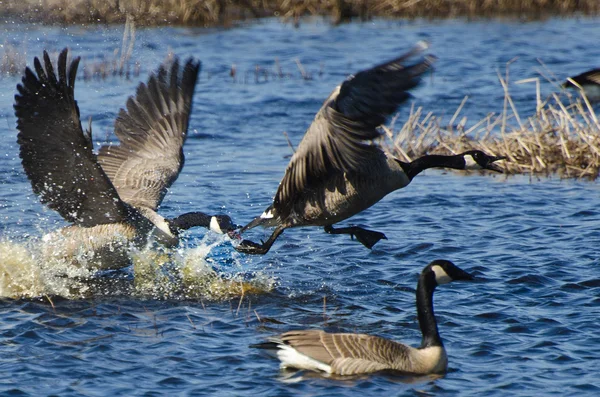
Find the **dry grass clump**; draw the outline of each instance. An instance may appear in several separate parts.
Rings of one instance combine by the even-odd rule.
[[[489,154],[506,156],[508,160],[498,163],[507,174],[558,175],[562,178],[587,178],[593,180],[598,177],[600,169],[600,126],[594,110],[585,96],[577,97],[568,97],[563,101],[559,95],[554,94],[544,101],[541,100],[538,83],[536,113],[524,120],[520,117],[509,93],[507,79],[499,78],[505,92],[504,110],[498,114],[492,113],[467,129],[467,117],[459,119],[459,114],[467,98],[463,102],[447,126],[442,126],[441,119],[430,113],[424,114],[422,108],[412,109],[408,120],[399,131],[393,133],[393,128],[384,128],[391,143],[388,148],[395,155],[406,162],[426,154],[456,154],[473,149],[480,149]]]
[[[35,22],[54,23],[123,23],[126,15],[132,15],[140,25],[160,25],[171,24],[205,26],[228,25],[235,21],[253,18],[279,16],[298,23],[300,17],[311,15],[328,16],[335,24],[354,18],[367,19],[371,17],[420,18],[489,17],[497,16],[530,17],[536,18],[553,15],[563,15],[576,13],[595,14],[600,13],[600,3],[596,0],[505,0],[499,1],[479,0],[265,0],[65,0],[4,0],[0,12],[1,17],[11,16]]]
[[[265,16],[266,15],[254,15],[255,9],[252,1],[208,0],[148,0],[144,1],[136,0],[45,0],[41,2],[37,0],[5,0],[0,16],[10,16],[34,22],[70,24],[85,23],[124,23],[127,15],[133,16],[138,24],[150,26],[171,24],[186,25],[218,25],[227,24],[229,17],[241,18]]]
[[[600,2],[593,0],[501,0],[497,1],[481,0],[382,0],[373,2],[370,8],[373,15],[415,18],[419,17],[430,18],[481,17],[505,16],[528,17],[539,17],[577,13],[596,14],[600,12]],[[355,0],[351,3],[361,2],[359,0]]]

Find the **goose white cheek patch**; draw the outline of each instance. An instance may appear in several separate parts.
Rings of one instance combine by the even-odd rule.
[[[435,273],[436,281],[439,285],[448,283],[452,281],[452,279],[446,272],[442,267],[436,265],[431,268],[434,273]]]
[[[221,229],[217,219],[215,216],[212,216],[211,218],[209,228],[210,226],[210,230],[216,233],[223,234],[223,232]]]
[[[481,170],[482,168],[473,158],[471,155],[466,155],[465,157],[464,155],[465,165],[465,170]]]

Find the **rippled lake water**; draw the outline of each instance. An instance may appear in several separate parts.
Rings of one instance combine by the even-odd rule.
[[[173,266],[185,265],[194,274],[213,271],[221,275],[208,283],[183,285],[180,278],[169,279],[169,268],[138,278],[135,269],[102,275],[90,281],[38,272],[34,249],[42,234],[66,224],[56,214],[39,204],[20,166],[12,104],[18,77],[0,77],[0,285],[5,296],[0,302],[0,393],[8,395],[147,395],[174,394],[224,396],[474,395],[481,396],[598,395],[600,292],[599,262],[600,230],[600,189],[597,182],[429,171],[350,221],[388,235],[370,251],[345,236],[331,236],[316,228],[288,229],[265,257],[248,257],[235,252],[230,243],[202,230],[189,232]],[[542,62],[558,80],[600,65],[600,19],[554,19],[542,22],[380,21],[334,27],[320,21],[309,21],[297,28],[272,20],[227,30],[172,28],[138,29],[132,58],[141,64],[141,77],[129,81],[113,78],[77,82],[76,94],[84,121],[92,115],[96,142],[115,139],[110,133],[115,115],[137,84],[172,51],[183,57],[193,55],[203,60],[203,70],[197,87],[185,168],[164,202],[161,212],[169,216],[192,210],[229,213],[237,223],[245,223],[268,206],[291,154],[283,132],[296,144],[326,96],[347,75],[397,55],[417,40],[428,39],[438,60],[436,73],[414,92],[414,104],[450,118],[466,94],[470,97],[462,112],[472,122],[503,107],[503,92],[496,75],[512,60],[511,79],[537,78]],[[439,288],[434,299],[439,328],[449,354],[449,372],[439,379],[375,375],[342,380],[326,379],[306,373],[280,373],[277,362],[249,347],[272,334],[295,328],[316,328],[376,334],[417,345],[420,341],[413,296],[420,268],[436,258],[447,258],[478,277],[474,283],[457,283]],[[0,26],[2,42],[25,52],[28,63],[45,48],[55,53],[67,45],[89,65],[120,46],[122,27],[45,27],[7,23]],[[527,116],[535,106],[534,85],[510,85],[518,110]],[[243,296],[218,292],[244,282],[248,285]],[[256,228],[247,235],[255,240],[269,235]],[[296,58],[313,79],[301,79]],[[556,88],[550,83],[542,83],[544,96]],[[34,294],[38,298],[14,299],[15,294]],[[235,82],[229,74],[233,63],[237,67]],[[155,258],[145,258],[144,265],[155,265]],[[275,77],[277,59],[283,77]]]

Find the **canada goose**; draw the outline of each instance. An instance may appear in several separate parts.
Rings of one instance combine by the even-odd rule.
[[[419,325],[422,333],[422,344],[416,348],[376,336],[362,334],[340,333],[328,333],[321,330],[311,330],[289,331],[278,336],[269,338],[267,342],[255,345],[253,347],[275,350],[282,367],[310,370],[339,375],[350,375],[370,373],[385,370],[391,370],[420,375],[439,373],[444,373],[447,368],[447,354],[439,334],[433,308],[433,294],[436,286],[458,280],[472,280],[473,276],[446,260],[435,260],[424,268],[419,278],[416,293],[416,301]]]
[[[582,89],[588,99],[592,102],[596,102],[600,101],[600,69],[592,69],[576,76],[570,77],[562,84],[562,88]]]
[[[94,154],[91,127],[84,133],[81,124],[78,106],[74,96],[74,87],[80,57],[75,58],[67,69],[67,48],[58,57],[58,78],[46,50],[43,54],[44,68],[38,58],[33,59],[35,72],[27,67],[15,99],[15,111],[22,164],[35,192],[42,202],[73,224],[43,237],[48,250],[56,250],[55,256],[75,259],[75,255],[82,254],[91,259],[88,265],[95,269],[109,269],[127,266],[129,262],[127,253],[130,245],[141,247],[152,237],[168,247],[177,244],[179,231],[196,226],[209,227],[215,231],[232,233],[235,227],[228,216],[209,216],[200,212],[187,213],[171,220],[163,218],[156,211],[168,189],[177,178],[184,163],[183,145],[186,138],[194,91],[201,63],[190,58],[181,69],[177,58],[170,67],[162,65],[155,74],[151,74],[146,84],[140,82],[135,95],[127,100],[126,109],[121,109],[115,122],[115,133],[121,144],[101,146],[98,156]]]
[[[235,248],[239,251],[251,254],[266,254],[277,238],[286,228],[304,226],[323,226],[326,233],[334,234],[350,234],[369,249],[386,235],[382,233],[368,230],[356,226],[334,229],[332,225],[348,218],[372,206],[388,194],[409,184],[415,176],[424,170],[433,167],[444,167],[458,169],[485,169],[503,172],[493,163],[505,157],[494,157],[475,150],[452,156],[427,155],[408,163],[401,161],[385,151],[372,141],[381,136],[378,128],[395,109],[410,96],[408,90],[418,85],[423,74],[430,69],[435,58],[427,56],[415,63],[407,66],[406,62],[427,48],[422,42],[411,51],[391,61],[352,76],[334,90],[318,112],[292,157],[272,203],[261,215],[242,228],[241,232],[259,225],[276,228],[268,240],[261,245],[245,239]]]

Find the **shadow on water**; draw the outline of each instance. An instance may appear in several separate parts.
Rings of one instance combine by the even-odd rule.
[[[284,383],[312,382],[321,380],[339,382],[345,387],[356,387],[359,382],[369,380],[375,377],[380,377],[391,383],[396,383],[412,385],[427,384],[444,377],[444,375],[435,374],[423,376],[418,376],[390,371],[382,371],[367,375],[346,375],[346,376],[331,374],[319,373],[312,371],[281,369],[277,377],[278,380]]]

